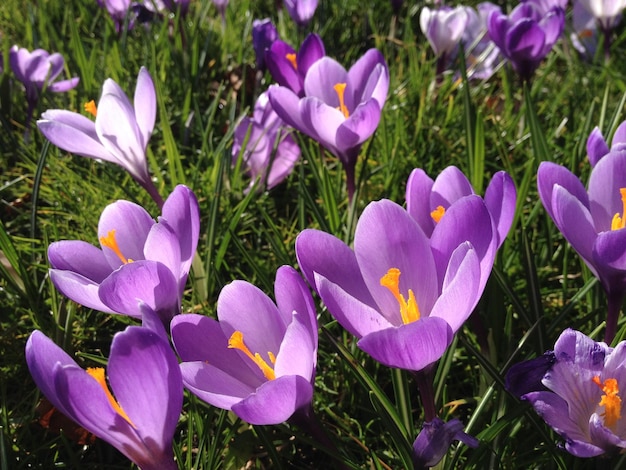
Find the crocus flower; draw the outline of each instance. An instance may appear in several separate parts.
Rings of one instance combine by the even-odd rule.
[[[37,122],[38,127],[47,139],[63,150],[86,157],[104,160],[121,166],[147,191],[160,207],[163,201],[150,177],[146,155],[146,149],[155,124],[156,114],[156,93],[153,81],[148,71],[143,66],[139,71],[134,98],[134,107],[119,85],[111,79],[107,79],[104,83],[101,97],[97,107],[92,101],[84,108],[96,116],[94,121],[80,114],[65,110],[48,110],[42,114],[42,119]]]
[[[574,2],[572,9],[572,22],[573,32],[570,33],[570,39],[574,47],[586,60],[590,60],[594,58],[599,40],[598,26],[594,17],[580,2]]]
[[[276,305],[258,288],[244,281],[235,281],[223,288],[217,302],[217,321],[209,317],[193,314],[179,315],[172,320],[171,331],[176,350],[183,362],[180,366],[185,387],[204,401],[220,408],[231,410],[242,419],[252,424],[277,424],[285,421],[300,410],[309,408],[312,399],[317,350],[317,325],[315,308],[311,294],[303,280],[293,268],[285,265],[277,270],[275,286]]]
[[[590,164],[594,167],[600,159],[612,151],[617,151],[626,150],[626,121],[624,121],[617,128],[613,136],[610,149],[600,129],[596,126],[592,131],[589,136],[586,144],[586,148]]]
[[[36,49],[31,52],[24,48],[19,48],[16,44],[9,50],[9,62],[12,70],[16,78],[24,85],[26,93],[26,100],[28,105],[27,118],[26,122],[29,123],[33,112],[37,104],[40,92],[47,90],[54,92],[64,92],[76,87],[79,82],[79,78],[75,77],[67,80],[56,81],[64,68],[64,57],[59,53],[55,53],[51,54],[42,49]]]
[[[622,341],[614,349],[603,343],[594,341],[578,331],[567,329],[559,336],[553,351],[547,352],[543,361],[551,365],[543,370],[544,374],[537,383],[533,364],[522,363],[513,366],[507,374],[507,382],[523,383],[526,376],[528,381],[525,392],[519,398],[529,401],[543,420],[565,439],[565,450],[578,457],[591,457],[607,454],[623,453],[626,448],[626,423],[621,417],[621,391],[626,385],[626,342]],[[508,389],[517,395],[516,391]]]
[[[492,76],[496,69],[502,61],[502,57],[498,48],[492,41],[487,33],[487,23],[489,16],[493,11],[500,10],[500,7],[490,2],[482,2],[477,5],[476,9],[469,7],[465,7],[468,17],[466,28],[461,41],[464,47],[466,59],[466,68],[468,78],[485,80]]]
[[[515,70],[524,81],[529,81],[536,69],[552,48],[561,35],[564,27],[565,15],[563,9],[557,6],[544,13],[540,2],[526,1],[518,5],[508,16],[496,10],[490,14],[487,27],[490,37],[499,48],[501,52],[511,63]]]
[[[304,97],[305,93],[304,86],[304,80],[308,71],[313,63],[325,56],[325,50],[324,45],[320,37],[314,33],[310,33],[302,43],[298,52],[297,52],[288,44],[280,40],[274,41],[265,56],[266,65],[274,80],[280,85],[288,88],[300,97]]]
[[[228,6],[229,2],[229,0],[213,0],[213,3],[220,15],[222,21],[222,25],[225,26],[226,22],[226,10]]]
[[[158,334],[145,327],[132,326],[114,336],[110,351],[107,372],[102,368],[83,369],[67,354],[40,331],[34,331],[26,343],[26,360],[34,381],[49,401],[64,414],[89,431],[112,445],[143,470],[177,470],[172,449],[173,437],[182,407],[183,395],[182,377],[176,357],[169,344]]]
[[[278,115],[284,122],[319,142],[340,159],[346,172],[348,195],[351,200],[355,189],[354,176],[356,161],[362,145],[375,131],[379,122],[382,108],[385,102],[389,85],[389,74],[387,65],[381,53],[375,49],[370,49],[347,72],[339,63],[328,57],[323,57],[311,65],[304,80],[305,98],[300,98],[289,88],[278,86],[271,86],[268,91],[271,104]]]
[[[266,93],[262,93],[256,101],[253,118],[244,118],[235,129],[232,155],[234,164],[241,156],[251,178],[250,188],[252,188],[258,179],[269,189],[273,188],[285,179],[291,172],[300,156],[300,148],[290,134],[288,129],[272,108]]]
[[[446,7],[442,7],[438,9],[431,9],[425,6],[421,11],[419,20],[421,29],[439,60],[445,62],[446,58],[455,52],[462,37],[465,31],[468,20],[468,15],[465,7],[459,6],[455,8]]]
[[[197,200],[189,188],[179,185],[166,200],[159,221],[155,222],[142,207],[129,201],[118,201],[106,207],[100,218],[98,232],[101,249],[83,241],[73,240],[54,242],[48,247],[48,257],[51,265],[50,278],[58,290],[71,299],[87,307],[109,313],[118,313],[141,319],[140,300],[156,311],[164,323],[168,323],[172,316],[179,313],[183,291],[196,248],[199,234],[199,212]]]
[[[424,423],[422,429],[413,444],[413,459],[415,468],[426,468],[436,466],[448,450],[453,441],[460,441],[470,447],[476,448],[480,442],[477,439],[463,432],[463,423],[457,419],[453,419],[447,422],[442,421],[439,417]]]
[[[313,16],[318,5],[318,0],[284,0],[283,3],[288,13],[292,19],[298,26],[303,27],[309,23]]]
[[[454,334],[471,314],[482,293],[481,259],[491,260],[483,264],[490,270],[495,256],[495,236],[491,217],[485,204],[479,196],[469,195],[452,204],[435,228],[430,239],[406,210],[389,200],[374,201],[366,207],[357,223],[353,250],[337,238],[324,232],[310,229],[302,231],[296,239],[296,255],[305,277],[318,293],[329,311],[345,329],[358,338],[357,346],[384,365],[415,371],[423,369],[440,358],[450,343]]]
[[[132,9],[133,3],[131,0],[97,0],[98,5],[102,8],[105,8],[109,14],[115,25],[116,32],[119,33],[123,30],[125,23],[128,30],[132,29],[137,16],[137,12],[133,7]]]
[[[537,178],[540,198],[548,213],[565,238],[579,254],[592,272],[600,281],[608,297],[608,311],[605,341],[609,344],[614,337],[620,309],[626,293],[626,233],[624,229],[626,217],[626,151],[612,151],[602,157],[593,167],[587,191],[581,181],[566,168],[550,162],[542,162],[539,167]]]
[[[606,33],[612,31],[621,19],[621,15],[626,5],[626,0],[577,0],[575,1],[588,11],[596,20],[598,25],[602,31]]]
[[[252,27],[252,40],[253,48],[255,52],[257,69],[261,70],[265,70],[266,67],[265,62],[265,56],[266,52],[279,37],[278,31],[269,18],[266,18],[262,20],[254,20]]]

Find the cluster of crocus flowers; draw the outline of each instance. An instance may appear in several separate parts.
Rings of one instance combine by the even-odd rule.
[[[250,188],[260,181],[263,187],[270,189],[282,182],[291,172],[300,156],[300,148],[290,134],[290,130],[277,115],[272,108],[266,93],[262,93],[257,100],[252,118],[245,118],[240,122],[235,130],[232,154],[234,165],[240,157],[251,179]]]
[[[626,342],[622,341],[613,349],[605,343],[594,341],[580,332],[567,328],[555,343],[554,349],[537,358],[513,366],[507,374],[507,388],[511,393],[531,403],[536,411],[565,441],[565,450],[578,457],[591,457],[607,454],[623,453],[626,449],[626,427],[621,410],[623,391],[626,386]]]
[[[300,97],[290,89],[283,86],[271,86],[268,91],[271,104],[278,115],[284,122],[317,141],[340,159],[346,173],[348,195],[351,200],[355,190],[355,171],[356,163],[362,144],[376,131],[387,96],[389,84],[389,74],[387,65],[380,51],[371,48],[347,71],[336,61],[328,57],[323,57],[312,64],[308,70],[304,79],[304,97]]]
[[[143,67],[139,70],[133,105],[119,85],[111,79],[107,79],[104,83],[101,97],[97,105],[92,101],[85,105],[85,111],[95,117],[95,121],[79,113],[57,109],[44,112],[41,119],[37,122],[38,128],[51,143],[66,151],[90,158],[98,159],[117,164],[123,168],[146,190],[159,206],[164,203],[150,176],[146,155],[146,149],[154,128],[156,117],[156,90],[152,79],[148,71]]]
[[[76,77],[66,80],[56,81],[64,68],[64,57],[59,53],[50,53],[42,49],[36,49],[31,52],[24,48],[21,48],[16,45],[9,50],[9,62],[16,79],[20,81],[24,86],[26,93],[26,100],[28,106],[26,124],[27,122],[27,128],[38,101],[40,93],[45,90],[53,92],[64,92],[74,88],[78,85],[80,78]]]
[[[542,162],[539,167],[537,176],[539,195],[546,210],[565,238],[578,253],[592,272],[600,281],[608,296],[608,310],[605,340],[609,344],[615,336],[619,312],[626,293],[626,230],[624,230],[626,217],[626,152],[621,149],[602,155],[603,151],[590,154],[590,161],[595,162],[591,172],[587,190],[579,179],[565,167],[549,162]]]
[[[95,435],[112,445],[143,470],[177,470],[172,448],[173,437],[182,408],[183,396],[182,376],[176,356],[162,334],[147,327],[132,326],[114,336],[106,371],[101,367],[83,369],[66,353],[40,331],[33,331],[26,345],[26,360],[34,381],[51,403],[64,414]]]
[[[509,15],[505,14],[498,10],[491,12],[487,24],[489,36],[498,47],[503,55],[509,60],[513,68],[524,82],[530,80],[538,66],[551,50],[561,35],[565,24],[565,13],[559,2],[549,1],[542,5],[541,0],[527,0],[517,5]]]
[[[180,313],[182,295],[195,252],[199,235],[199,212],[197,200],[189,188],[181,185],[176,187],[163,206],[162,215],[157,222],[140,206],[129,201],[118,201],[106,207],[100,217],[98,232],[101,249],[83,241],[73,240],[54,242],[48,247],[48,257],[51,265],[50,278],[58,290],[77,303],[103,312],[123,314],[137,318],[142,317],[141,304],[145,304],[155,311],[164,324],[168,324],[173,315]]]
[[[217,320],[197,314],[185,314],[175,317],[171,324],[172,337],[176,350],[182,361],[181,370],[185,387],[201,399],[217,407],[232,411],[248,423],[265,425],[282,423],[298,413],[306,415],[311,406],[318,343],[316,312],[311,294],[300,275],[291,267],[283,266],[276,272],[275,289],[276,304],[256,286],[244,281],[234,281],[223,288],[217,302]]]

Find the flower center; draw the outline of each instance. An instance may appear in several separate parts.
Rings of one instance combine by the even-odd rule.
[[[623,206],[622,211],[622,215],[616,213],[613,217],[611,225],[611,230],[618,230],[624,228],[626,225],[626,188],[620,188],[620,192]]]
[[[90,102],[85,103],[84,108],[85,111],[91,114],[95,117],[97,116],[97,108],[94,100],[88,101]]]
[[[241,351],[256,364],[268,380],[275,380],[275,373],[272,367],[263,359],[259,353],[253,354],[245,344],[243,338],[243,333],[239,331],[235,331],[231,336],[228,342],[228,348],[237,349]],[[275,365],[276,358],[273,353],[268,351],[268,355],[271,363]]]
[[[399,280],[401,272],[398,268],[390,268],[384,276],[380,280],[381,286],[386,287],[393,294],[399,305],[403,324],[408,324],[420,319],[420,312],[414,293],[410,288],[408,291],[408,302],[400,292],[399,287]]]
[[[86,371],[90,376],[96,380],[103,390],[111,405],[114,410],[123,418],[134,428],[137,428],[121,407],[117,401],[112,395],[106,382],[104,368],[98,368],[87,368]]]
[[[291,64],[295,70],[298,70],[296,58],[297,57],[295,53],[287,53],[285,57]]]
[[[344,97],[345,90],[347,83],[338,83],[333,86],[333,88],[337,94],[340,103],[337,109],[342,112],[345,118],[349,118],[350,114],[345,104]]]
[[[117,243],[115,236],[116,231],[117,230],[113,229],[108,232],[106,236],[100,237],[100,242],[102,246],[111,249],[119,258],[123,264],[128,264],[134,261],[131,259],[127,259],[122,253]]]
[[[444,215],[445,213],[445,209],[443,206],[439,205],[436,209],[431,212],[430,214],[433,220],[437,223],[439,223],[441,219]]]
[[[614,378],[609,378],[604,381],[604,383],[601,382],[599,376],[594,376],[592,381],[601,388],[604,393],[599,403],[599,406],[604,406],[605,411],[602,415],[604,418],[604,424],[609,428],[613,429],[619,419],[621,419],[621,399],[619,396],[619,390],[617,380]]]

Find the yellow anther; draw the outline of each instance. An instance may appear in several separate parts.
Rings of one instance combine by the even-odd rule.
[[[407,324],[416,321],[420,319],[420,311],[416,299],[412,290],[408,289],[408,302],[400,292],[399,287],[400,270],[396,268],[390,268],[386,274],[380,279],[381,286],[386,287],[393,294],[399,305],[403,324]]]
[[[333,88],[337,94],[340,103],[337,109],[341,111],[345,118],[349,118],[350,114],[345,104],[344,97],[345,90],[347,83],[336,83]]]
[[[295,53],[287,53],[285,57],[291,64],[295,70],[298,70],[296,58],[297,57]]]
[[[243,338],[243,334],[239,331],[235,331],[231,336],[228,342],[228,348],[237,349],[241,351],[256,364],[268,380],[275,380],[275,373],[272,367],[257,353],[253,354],[245,344]],[[270,361],[274,364],[276,359],[274,354],[268,351],[268,356],[270,357]]]
[[[97,116],[97,108],[94,100],[88,101],[90,102],[85,103],[84,107],[85,111],[91,114],[95,117]]]
[[[113,409],[132,426],[136,429],[136,427],[111,393],[105,379],[105,372],[103,368],[87,368],[86,370],[87,374],[94,378],[101,387],[109,401]]]
[[[619,419],[621,419],[621,399],[619,396],[619,390],[617,380],[614,378],[609,378],[604,381],[604,383],[601,382],[599,376],[594,376],[592,381],[601,388],[604,393],[598,406],[604,406],[605,411],[602,415],[604,418],[604,423],[606,427],[613,429]]]
[[[113,229],[108,232],[106,236],[100,237],[100,242],[102,246],[110,249],[119,257],[123,264],[127,264],[133,262],[133,259],[128,259],[122,254],[115,237],[116,230]]]
[[[439,223],[441,219],[444,215],[445,213],[445,209],[443,206],[439,205],[437,208],[430,213],[431,216],[436,223]]]
[[[626,188],[620,188],[620,192],[622,201],[622,214],[616,213],[613,217],[611,225],[611,230],[618,230],[624,228],[626,225]]]

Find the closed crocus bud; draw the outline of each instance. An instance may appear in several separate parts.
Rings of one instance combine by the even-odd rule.
[[[278,32],[276,28],[269,18],[259,20],[254,20],[252,28],[252,42],[255,53],[257,69],[264,70],[266,66],[265,63],[265,56],[266,52],[279,37]]]
[[[313,16],[318,5],[318,0],[284,0],[283,4],[292,19],[298,26],[303,27],[309,23]]]

